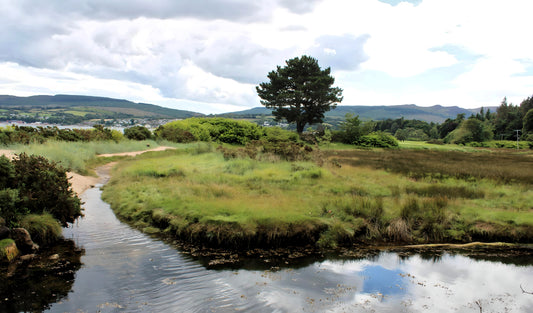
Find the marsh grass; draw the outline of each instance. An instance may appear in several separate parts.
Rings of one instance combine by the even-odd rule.
[[[503,152],[499,151],[473,152],[447,151],[429,150],[431,151],[402,149],[400,150],[354,150],[328,151],[327,156],[333,161],[341,165],[362,166],[385,170],[418,179],[430,178],[443,180],[451,177],[462,180],[479,179],[488,179],[503,183],[520,183],[533,185],[533,154]]]
[[[310,161],[291,162],[259,156],[253,159],[245,155],[238,157],[224,157],[232,147],[217,151],[211,146],[196,146],[192,145],[173,151],[146,154],[120,162],[102,195],[119,216],[142,229],[155,226],[170,235],[193,242],[217,246],[250,248],[312,243],[321,248],[332,248],[357,242],[428,242],[467,241],[480,238],[514,241],[529,241],[533,222],[533,196],[527,176],[514,172],[495,176],[505,171],[489,168],[498,164],[504,168],[515,162],[530,167],[531,156],[454,152],[424,151],[327,151],[322,167]],[[448,158],[462,165],[450,167],[429,163],[442,161]],[[489,156],[496,158],[488,164],[479,165],[480,159],[489,160]]]

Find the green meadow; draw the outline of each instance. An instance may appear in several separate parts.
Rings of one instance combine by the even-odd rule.
[[[204,143],[179,144],[177,150],[147,153],[134,158],[124,159],[113,169],[112,178],[104,189],[103,196],[120,218],[147,232],[157,232],[186,241],[209,246],[250,248],[316,244],[320,248],[332,248],[360,243],[371,244],[460,243],[476,241],[530,242],[533,234],[533,153],[523,151],[519,153],[507,150],[474,149],[466,151],[415,148],[358,150],[351,147],[329,146],[314,150],[307,161],[286,161],[274,155],[264,153],[251,158],[245,155],[227,151],[240,148],[228,146],[218,150],[214,144]]]

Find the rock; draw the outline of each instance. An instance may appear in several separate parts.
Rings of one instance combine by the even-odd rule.
[[[24,262],[29,261],[35,258],[37,256],[34,254],[25,254],[27,255],[22,255],[20,258],[21,261]]]
[[[47,259],[52,260],[57,260],[59,259],[59,255],[58,254],[54,254],[52,255]]]
[[[10,229],[8,227],[4,226],[0,226],[0,240],[11,237],[10,236]]]
[[[32,240],[30,235],[26,229],[22,228],[14,228],[11,232],[11,237],[15,242],[19,250],[24,254],[28,254],[34,252],[39,247],[35,244],[34,244]]]

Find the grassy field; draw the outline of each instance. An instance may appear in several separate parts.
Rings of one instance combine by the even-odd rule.
[[[82,174],[88,174],[93,166],[98,163],[95,159],[98,154],[114,153],[136,151],[144,150],[148,147],[155,148],[161,145],[176,146],[176,143],[164,142],[158,142],[151,140],[141,141],[127,140],[123,140],[119,143],[112,141],[71,142],[59,141],[48,141],[42,144],[18,145],[7,146],[7,149],[13,150],[17,153],[21,153],[41,155],[52,161],[59,162],[63,166],[69,168],[73,171]]]
[[[417,243],[491,241],[530,242],[533,237],[533,153],[484,150],[461,151],[434,149],[361,150],[328,147],[313,157],[316,162],[288,162],[265,156],[257,159],[241,158],[226,158],[210,145],[191,144],[178,150],[146,154],[119,163],[104,190],[103,196],[121,218],[140,228],[152,232],[156,226],[166,234],[195,243],[216,246],[249,248],[312,244],[322,248],[329,248],[356,243]]]

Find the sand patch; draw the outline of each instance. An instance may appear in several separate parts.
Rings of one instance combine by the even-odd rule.
[[[3,155],[10,159],[14,157],[15,155],[15,154],[13,150],[4,149],[0,149],[0,155]]]

